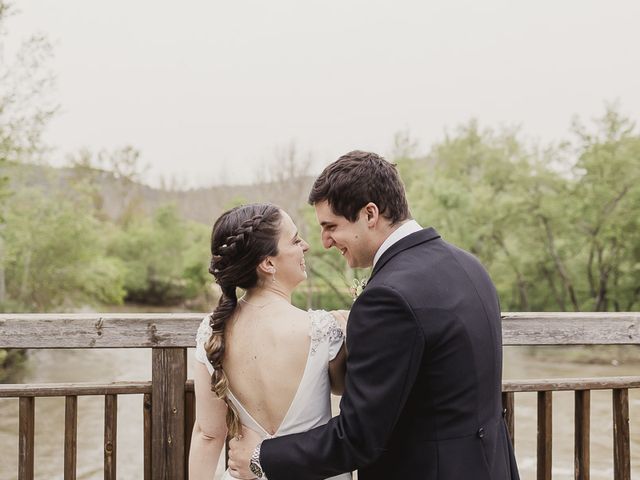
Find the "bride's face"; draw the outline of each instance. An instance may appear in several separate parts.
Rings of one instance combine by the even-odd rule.
[[[281,211],[280,237],[278,243],[278,255],[273,258],[273,262],[276,269],[275,277],[277,282],[282,283],[292,289],[307,277],[304,257],[304,253],[309,249],[309,245],[300,237],[297,228],[287,212]]]

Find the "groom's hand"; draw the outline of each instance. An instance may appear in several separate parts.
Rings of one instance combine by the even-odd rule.
[[[242,434],[237,437],[233,438],[229,441],[228,464],[229,470],[232,477],[245,480],[256,478],[249,468],[251,457],[256,447],[263,439],[254,431],[246,427],[242,427]]]

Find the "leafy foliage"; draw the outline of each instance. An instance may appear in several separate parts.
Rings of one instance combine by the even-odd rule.
[[[574,120],[571,140],[543,149],[525,143],[517,130],[485,130],[474,120],[462,125],[422,154],[407,130],[396,135],[390,159],[396,162],[404,179],[414,217],[422,224],[435,226],[445,239],[475,254],[488,269],[498,288],[504,310],[635,310],[640,303],[640,136],[634,123],[612,105],[590,126]],[[57,107],[48,99],[54,79],[47,66],[52,50],[45,37],[29,37],[14,56],[5,56],[4,28],[11,10],[6,1],[0,0],[0,153],[0,310],[39,311],[80,307],[88,303],[119,303],[125,300],[158,304],[184,304],[199,298],[211,304],[208,267],[210,226],[185,220],[178,207],[157,200],[145,205],[149,188],[139,184],[147,167],[140,164],[140,152],[130,146],[95,154],[83,149],[70,158],[71,168],[65,178],[46,178],[45,168],[35,180],[17,181],[29,162],[48,160],[41,133]],[[311,180],[312,155],[301,155],[294,143],[277,153],[275,161],[259,174],[260,183],[240,192],[228,186],[225,195],[198,198],[197,204],[211,208],[211,216],[243,202],[272,201],[288,211],[312,247],[307,256],[309,279],[294,295],[296,305],[315,308],[342,308],[350,306],[349,284],[369,273],[350,271],[337,251],[322,249],[313,209],[305,203]],[[184,192],[173,192],[171,199],[178,201]]]
[[[165,206],[157,211],[152,218],[140,217],[130,222],[118,234],[110,246],[110,253],[122,260],[125,270],[124,285],[128,300],[156,304],[173,304],[185,299],[194,297],[203,291],[208,280],[208,272],[207,245],[208,229],[201,225],[188,222],[180,218],[174,206]]]
[[[423,223],[436,226],[446,239],[472,252],[486,265],[497,285],[505,310],[630,310],[638,307],[640,278],[638,265],[640,185],[640,136],[634,132],[635,126],[613,107],[609,107],[602,118],[590,129],[574,123],[574,141],[543,151],[525,147],[514,131],[508,131],[497,134],[490,130],[481,131],[476,122],[471,122],[433,147],[428,155],[420,160],[422,169],[414,168],[409,196],[416,218]]]
[[[6,274],[7,299],[4,309],[42,312],[95,302],[120,304],[123,300],[122,265],[119,260],[106,254],[106,229],[92,215],[90,206],[71,201],[61,196],[47,197],[40,192],[33,190],[24,190],[13,194],[6,217],[4,267]]]

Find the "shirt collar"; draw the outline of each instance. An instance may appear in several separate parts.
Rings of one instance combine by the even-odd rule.
[[[423,229],[415,220],[410,220],[402,225],[397,229],[389,235],[377,251],[374,257],[373,266],[375,265],[385,251],[391,247],[391,246],[407,236]]]

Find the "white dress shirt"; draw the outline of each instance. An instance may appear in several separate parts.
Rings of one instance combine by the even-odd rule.
[[[402,225],[388,236],[387,238],[379,248],[376,253],[374,257],[373,265],[375,268],[375,265],[384,252],[391,247],[391,246],[407,236],[423,229],[415,220],[410,220]]]

